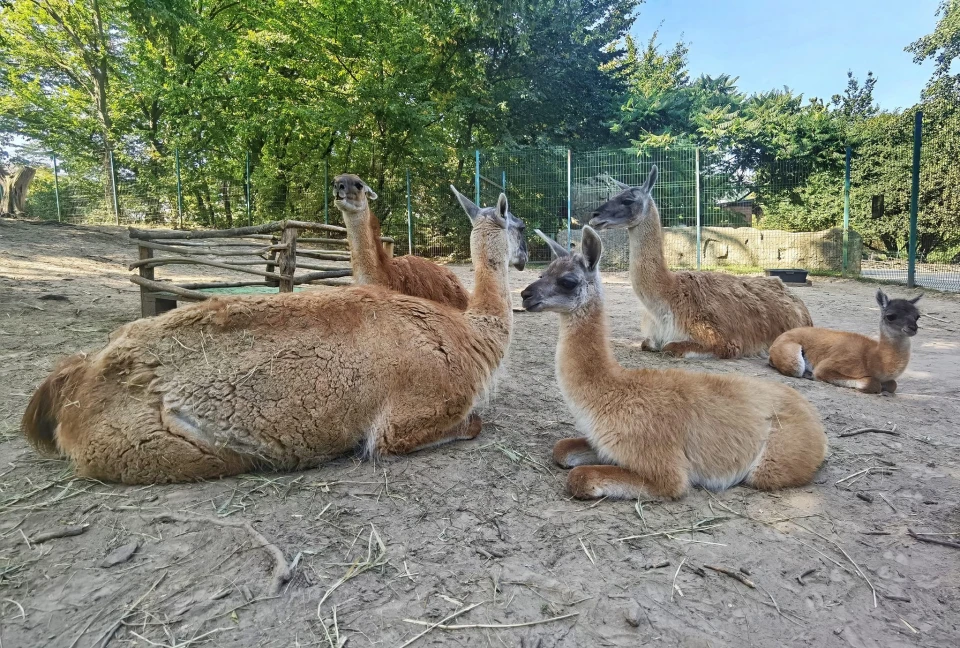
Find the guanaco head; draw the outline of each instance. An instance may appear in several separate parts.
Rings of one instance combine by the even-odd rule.
[[[345,218],[357,215],[365,215],[369,209],[368,201],[374,201],[379,197],[362,179],[353,174],[341,174],[334,178],[335,205],[343,214]]]
[[[602,298],[602,284],[598,268],[603,247],[599,235],[589,225],[582,228],[582,253],[570,253],[562,246],[538,230],[534,230],[550,247],[555,257],[538,280],[526,287],[521,293],[524,308],[530,312],[550,311],[564,313],[573,312],[598,298]]]
[[[881,321],[881,331],[892,337],[914,337],[918,331],[918,321],[920,317],[920,313],[915,304],[921,299],[922,295],[909,299],[891,299],[879,288],[876,294],[877,302],[881,309],[882,316]]]
[[[624,183],[614,180],[616,184],[622,191],[602,205],[591,214],[589,225],[599,230],[610,229],[622,229],[636,226],[646,218],[654,215],[659,218],[651,192],[658,178],[658,168],[654,164],[644,185],[632,187]]]
[[[519,270],[523,270],[527,261],[527,249],[525,235],[525,223],[510,212],[506,195],[501,192],[496,207],[479,207],[456,189],[453,185],[449,185],[452,191],[473,224],[473,233],[475,234],[489,228],[487,224],[480,227],[483,222],[501,229],[506,229],[507,233],[508,262]],[[471,255],[474,253],[474,234],[471,234]]]

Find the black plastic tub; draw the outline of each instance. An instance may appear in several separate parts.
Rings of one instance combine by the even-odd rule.
[[[766,269],[765,272],[767,276],[778,277],[786,284],[800,284],[805,285],[807,280],[808,271],[803,269]]]

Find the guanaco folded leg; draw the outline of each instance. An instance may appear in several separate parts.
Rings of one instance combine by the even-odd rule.
[[[841,369],[837,368],[830,362],[823,362],[815,367],[813,374],[815,379],[843,387],[853,388],[865,393],[877,394],[881,392],[882,388],[881,382],[873,376],[863,377],[852,377],[845,374]]]
[[[582,465],[598,465],[606,463],[600,459],[594,448],[589,443],[585,437],[577,437],[563,439],[557,442],[554,447],[553,454],[554,461],[560,466],[566,468],[571,468]]]
[[[662,475],[663,479],[647,479],[637,473],[615,465],[584,465],[573,468],[568,477],[568,489],[571,495],[578,499],[595,499],[605,497],[613,499],[631,499],[643,497],[656,497],[666,499],[675,499],[683,495],[687,484],[685,476],[678,474]]]
[[[641,351],[647,351],[654,352],[659,350],[657,348],[649,338],[644,338],[641,342],[640,347]]]
[[[892,395],[896,392],[898,385],[896,380],[889,380],[881,383],[881,394],[887,394]]]
[[[391,425],[388,431],[377,441],[377,453],[382,454],[406,454],[434,446],[458,440],[468,440],[476,438],[481,433],[481,418],[472,412],[463,420],[451,427],[443,427],[432,422],[414,419],[406,421],[402,424],[395,423]]]
[[[738,343],[724,339],[722,335],[710,324],[698,323],[690,330],[692,340],[677,342],[672,342],[664,346],[662,350],[666,354],[678,357],[686,357],[692,355],[714,356],[720,359],[729,359],[739,357],[742,353],[742,348]]]

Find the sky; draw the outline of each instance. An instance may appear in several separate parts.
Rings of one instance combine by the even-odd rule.
[[[643,45],[659,26],[658,41],[664,50],[681,40],[688,44],[690,76],[728,74],[739,77],[738,88],[751,94],[787,86],[806,97],[829,98],[844,91],[848,69],[862,82],[869,70],[878,79],[873,96],[882,109],[908,108],[916,103],[935,66],[930,62],[918,66],[904,48],[921,36],[931,33],[936,25],[938,0],[887,1],[883,0],[648,0],[638,8],[638,16],[631,33]]]

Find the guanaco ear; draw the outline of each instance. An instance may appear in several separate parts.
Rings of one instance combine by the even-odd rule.
[[[643,192],[650,193],[656,182],[658,178],[658,167],[655,165],[653,165],[646,181],[640,188]]]
[[[603,247],[602,242],[597,232],[589,226],[584,226],[582,230],[582,253],[587,266],[588,271],[593,272],[598,266],[601,256]]]
[[[496,209],[496,215],[499,217],[498,224],[505,229],[508,229],[509,209],[508,200],[505,193],[501,193],[498,198]]]
[[[560,258],[568,256],[570,253],[562,246],[557,242],[538,229],[534,229],[536,234],[547,243],[555,257]]]
[[[881,290],[883,289],[878,289],[876,296],[876,300],[881,309],[885,309],[889,305],[890,301],[888,296]]]
[[[623,190],[627,190],[631,189],[631,186],[625,183],[619,181],[615,179],[611,178],[611,179],[617,187],[618,187]]]
[[[921,299],[923,295],[921,294],[912,299],[908,300],[910,303],[915,304]]]
[[[364,191],[370,201],[376,201],[378,198],[378,194],[372,190],[372,188],[364,182]]]
[[[480,210],[478,206],[457,190],[455,186],[451,184],[450,187],[453,193],[464,210],[472,222],[475,220]]]

